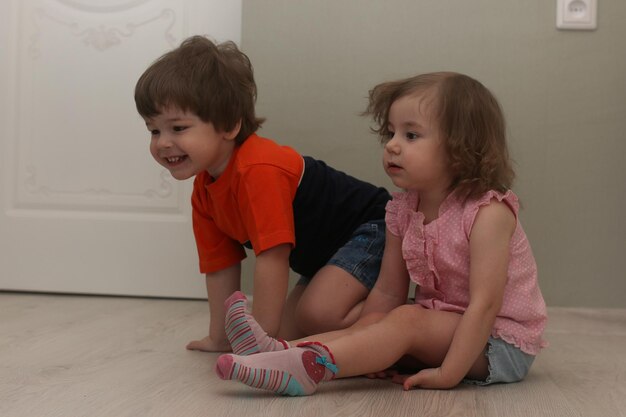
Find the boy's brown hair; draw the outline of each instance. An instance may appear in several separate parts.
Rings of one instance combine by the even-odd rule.
[[[453,174],[451,189],[455,189],[469,198],[478,196],[491,189],[503,192],[510,189],[515,175],[512,168],[506,141],[506,130],[504,117],[499,103],[490,91],[479,82],[466,75],[448,72],[424,74],[409,78],[380,84],[369,92],[369,104],[363,115],[371,115],[377,126],[371,129],[383,139],[389,135],[388,124],[389,110],[393,102],[402,97],[410,95],[425,94],[429,95],[432,114],[436,119],[450,163]]]
[[[241,128],[235,140],[238,146],[260,127],[264,120],[255,116],[255,105],[257,93],[252,66],[248,57],[231,41],[217,44],[202,36],[194,36],[187,39],[177,48],[161,56],[140,77],[135,88],[135,100],[137,109],[140,115],[146,118],[154,117],[170,106],[196,114],[202,121],[212,123],[216,130],[224,132],[232,131],[241,120]]]

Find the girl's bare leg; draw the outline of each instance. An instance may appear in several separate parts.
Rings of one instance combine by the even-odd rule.
[[[405,355],[409,355],[428,367],[437,367],[441,365],[448,351],[458,324],[462,316],[455,313],[426,309],[417,305],[405,305],[395,309],[378,322],[326,343],[333,355],[339,368],[337,378],[377,373],[390,367]],[[484,375],[487,368],[487,359],[481,354],[470,371],[470,375]]]
[[[222,355],[218,360],[216,370],[221,379],[235,379],[253,387],[291,395],[308,395],[313,393],[321,381],[336,377],[340,378],[373,373],[389,367],[407,353],[429,366],[439,366],[444,359],[461,316],[459,314],[428,310],[418,306],[402,306],[395,309],[378,322],[348,331],[332,332],[338,337],[325,345],[317,342],[304,343],[284,351],[263,353],[251,356]],[[285,388],[286,384],[291,384],[289,390]]]

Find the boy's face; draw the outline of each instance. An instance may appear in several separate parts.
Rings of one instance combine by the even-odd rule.
[[[178,180],[184,180],[190,178],[203,171],[208,171],[212,177],[217,178],[225,169],[235,146],[235,138],[238,132],[238,128],[231,132],[222,132],[215,130],[213,124],[202,121],[199,117],[192,113],[182,111],[175,108],[162,109],[160,114],[150,119],[144,118],[147,127],[151,134],[150,151],[155,160],[170,171],[171,175]]]

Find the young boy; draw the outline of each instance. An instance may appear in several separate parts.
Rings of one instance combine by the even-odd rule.
[[[180,47],[165,54],[152,64],[138,80],[135,91],[136,106],[151,133],[150,151],[155,160],[169,170],[174,179],[184,180],[195,176],[192,199],[194,232],[200,260],[200,271],[206,275],[206,284],[211,317],[208,336],[188,344],[187,349],[210,351],[230,351],[224,328],[226,298],[240,288],[240,262],[245,256],[244,245],[255,252],[253,316],[270,335],[291,339],[310,334],[348,327],[358,318],[362,303],[378,276],[384,243],[384,208],[390,197],[386,190],[358,180],[309,157],[303,157],[292,149],[255,135],[263,120],[255,116],[256,87],[249,58],[231,42],[216,44],[203,37],[195,36],[184,41]],[[303,277],[286,300],[290,267]]]

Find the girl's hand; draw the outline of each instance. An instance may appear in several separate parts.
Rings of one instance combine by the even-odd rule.
[[[461,381],[452,381],[444,376],[440,367],[438,368],[431,368],[422,370],[412,376],[404,375],[400,375],[394,379],[394,382],[402,383],[404,389],[409,390],[414,387],[416,388],[437,389],[447,389],[455,386]]]

